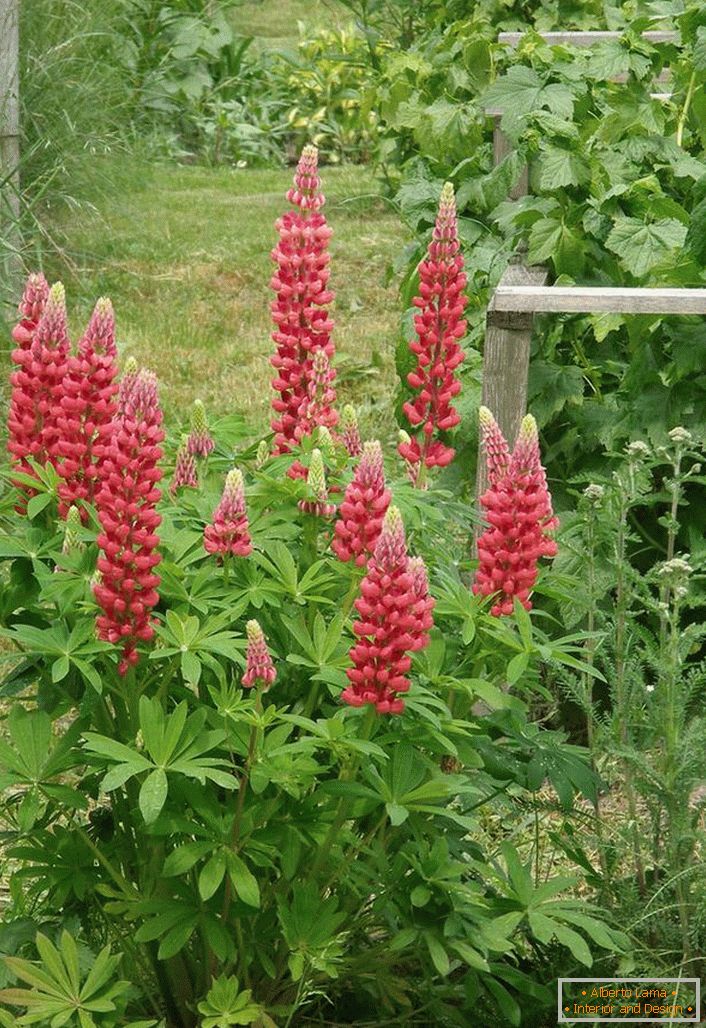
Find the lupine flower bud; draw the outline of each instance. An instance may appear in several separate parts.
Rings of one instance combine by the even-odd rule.
[[[334,440],[329,429],[326,426],[320,425],[317,430],[316,440],[321,451],[328,460],[334,460],[336,449]]]
[[[320,209],[325,201],[320,191],[316,148],[309,146],[304,148],[288,198],[298,209],[285,213],[276,223],[280,239],[271,255],[277,266],[271,281],[276,297],[271,306],[275,330],[272,337],[277,349],[271,362],[276,371],[272,386],[277,394],[272,403],[274,414],[272,426],[275,433],[274,448],[277,454],[288,452],[303,432],[297,429],[311,402],[310,385],[313,375],[313,357],[319,351],[323,351],[330,362],[335,354],[331,334],[333,327],[327,308],[334,296],[328,287],[329,269],[328,243],[332,233]],[[326,386],[330,394],[333,389],[333,372],[331,368]],[[329,394],[328,408],[332,401]]]
[[[303,210],[318,210],[325,204],[325,197],[320,190],[321,181],[318,175],[318,151],[315,145],[308,144],[303,147],[294,178],[294,186],[288,190],[286,195],[289,202]]]
[[[363,449],[359,427],[356,412],[352,405],[348,404],[343,407],[339,429],[342,440],[350,456],[357,457],[361,455]]]
[[[258,445],[255,464],[256,469],[260,470],[267,462],[270,456],[269,447],[267,441],[263,439]]]
[[[227,476],[222,498],[214,512],[212,523],[206,526],[204,533],[204,545],[207,552],[224,556],[229,555],[248,557],[252,552],[252,546],[247,515],[243,477],[239,469],[232,469]]]
[[[269,651],[264,633],[257,620],[253,619],[247,622],[246,629],[247,636],[246,669],[241,681],[243,686],[247,688],[260,685],[266,692],[276,679],[276,670]]]
[[[421,465],[420,463],[411,461],[403,457],[407,476],[412,485],[416,487],[418,482]],[[410,452],[412,440],[408,432],[401,428],[398,432],[398,451],[401,455],[404,452]]]
[[[117,374],[114,313],[110,299],[102,298],[97,301],[85,333],[79,342],[77,355],[68,357],[58,422],[61,435],[55,447],[56,454],[62,459],[57,469],[63,480],[59,487],[59,513],[63,515],[78,500],[93,502],[97,473],[94,448],[109,427],[116,412]],[[82,506],[81,517],[85,522],[89,514]]]
[[[412,302],[420,310],[414,319],[417,338],[410,343],[410,349],[418,358],[417,368],[408,375],[408,383],[418,394],[413,401],[405,403],[403,409],[411,425],[420,434],[408,444],[400,443],[400,455],[413,464],[421,463],[428,467],[449,465],[456,451],[434,436],[441,432],[449,431],[459,423],[460,417],[450,402],[460,392],[461,384],[456,372],[465,357],[458,342],[465,334],[466,324],[462,317],[467,300],[464,294],[466,279],[458,236],[455,201],[452,184],[446,183],[442,190],[438,214],[426,260],[419,265],[419,294]]]
[[[355,606],[359,616],[352,627],[359,640],[349,651],[354,666],[346,671],[350,683],[340,696],[344,702],[357,707],[370,703],[381,713],[399,714],[404,710],[404,702],[399,696],[409,691],[410,683],[406,675],[412,665],[409,651],[419,650],[426,644],[429,609],[426,600],[416,593],[420,583],[418,568],[410,569],[402,520],[398,509],[393,506],[388,509],[374,554],[369,563]]]
[[[85,545],[81,539],[80,533],[81,525],[81,518],[79,509],[75,506],[72,506],[68,509],[66,517],[64,539],[62,545],[62,554],[68,554],[76,552],[81,552],[85,549]]]
[[[412,592],[419,604],[416,611],[416,623],[412,632],[415,644],[410,648],[414,651],[426,648],[430,641],[429,632],[433,625],[433,619],[432,612],[435,606],[435,600],[430,596],[427,570],[423,558],[419,557],[410,557],[408,563],[408,571],[412,577]]]
[[[357,566],[363,566],[374,551],[381,531],[384,518],[390,503],[391,496],[385,485],[382,449],[379,441],[365,442],[361,457],[351,481],[346,489],[335,526],[335,535],[330,547],[342,561],[354,561]]]
[[[193,455],[205,458],[213,451],[215,444],[209,430],[204,406],[201,400],[197,399],[194,403],[191,414],[191,431],[188,437],[188,450]]]
[[[62,384],[67,365],[69,351],[64,288],[57,282],[50,290],[28,348],[16,349],[12,355],[19,368],[10,375],[12,390],[8,420],[8,448],[15,466],[27,474],[33,474],[27,460],[29,456],[40,464],[57,463],[56,444],[60,437],[58,422],[61,411]],[[32,310],[37,310],[42,300],[38,298]],[[42,288],[37,285],[38,294],[41,298]]]
[[[30,348],[36,328],[49,295],[49,286],[46,279],[42,273],[32,273],[28,277],[19,307],[20,321],[15,326],[12,332],[12,338],[17,343],[20,350],[26,350]],[[14,363],[21,363],[13,354]]]
[[[159,536],[155,533],[162,519],[155,508],[161,494],[157,484],[163,475],[157,464],[162,456],[162,413],[158,401],[156,375],[142,369],[137,374],[123,406],[95,448],[98,461],[98,483],[95,502],[102,531],[96,539],[101,552],[96,566],[101,578],[94,584],[94,595],[103,612],[96,621],[99,638],[122,647],[122,658],[117,669],[122,676],[139,661],[137,646],[140,641],[149,642],[154,636],[150,613],[160,598],[156,590],[161,580],[154,570],[161,560],[158,550]]]
[[[530,594],[536,580],[540,556],[551,557],[556,554],[556,544],[549,534],[558,524],[553,512],[544,469],[541,464],[536,422],[530,414],[524,418],[512,455],[505,465],[507,446],[498,427],[487,410],[483,408],[482,423],[482,438],[488,460],[489,489],[480,499],[489,525],[478,540],[479,565],[473,587],[473,593],[498,597],[490,612],[496,616],[512,613],[514,596],[518,598],[527,610],[531,609]]]
[[[124,410],[129,398],[131,392],[137,380],[139,371],[136,359],[132,355],[126,360],[122,375],[120,379],[118,398],[118,408],[121,413]]]
[[[333,515],[337,508],[328,501],[328,492],[322,455],[320,449],[314,449],[311,454],[310,463],[307,478],[307,485],[310,498],[300,500],[298,506],[303,512],[325,517]]]
[[[174,497],[179,489],[185,487],[198,488],[198,474],[195,457],[190,447],[190,437],[183,435],[176,455],[175,468],[170,487],[170,494]]]
[[[506,473],[510,462],[510,452],[507,442],[490,410],[482,405],[479,409],[479,418],[482,444],[485,456],[489,483],[494,484]]]

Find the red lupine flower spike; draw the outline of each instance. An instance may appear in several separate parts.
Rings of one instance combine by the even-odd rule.
[[[276,679],[276,670],[269,651],[264,633],[257,620],[253,619],[247,622],[246,629],[247,636],[246,669],[241,681],[243,686],[247,688],[259,685],[267,692]]]
[[[353,560],[358,566],[363,566],[374,551],[381,531],[384,518],[390,503],[391,495],[386,488],[381,445],[378,441],[366,442],[352,480],[346,489],[339,511],[339,518],[335,525],[335,535],[330,547],[343,562]]]
[[[12,355],[19,367],[10,376],[12,390],[8,420],[8,448],[13,460],[13,464],[27,474],[33,474],[26,458],[30,457],[39,463],[56,462],[55,446],[60,436],[58,421],[61,411],[62,384],[67,365],[69,350],[64,289],[58,282],[51,288],[28,349],[16,349]],[[27,494],[32,491],[22,487]]]
[[[29,349],[38,323],[49,295],[49,286],[46,279],[42,273],[32,273],[28,277],[19,306],[20,320],[13,329],[12,337],[22,351]],[[13,353],[13,360],[17,363],[22,363],[15,358]]]
[[[203,403],[197,399],[194,403],[191,415],[191,429],[188,439],[188,448],[190,453],[196,456],[205,458],[214,450],[215,443],[210,433]]]
[[[531,609],[530,595],[537,578],[540,557],[553,557],[557,551],[556,544],[549,533],[559,524],[553,513],[544,469],[541,464],[536,422],[530,414],[524,418],[512,455],[507,459],[508,449],[501,432],[488,410],[484,409],[482,438],[486,449],[490,487],[480,499],[488,525],[478,541],[479,564],[473,587],[473,593],[497,598],[490,612],[496,616],[512,613],[514,597],[518,599],[527,610]]]
[[[95,444],[108,429],[117,410],[116,395],[118,390],[114,314],[110,299],[102,298],[97,302],[86,331],[79,343],[77,355],[68,357],[58,421],[60,436],[55,449],[57,457],[63,458],[57,468],[63,480],[59,487],[59,512],[63,517],[70,506],[80,500],[93,502],[97,472]],[[85,523],[89,514],[82,506],[80,515]]]
[[[97,539],[101,552],[97,564],[99,579],[94,587],[94,595],[103,612],[96,620],[98,638],[123,647],[118,669],[122,676],[138,661],[137,643],[151,641],[154,635],[150,613],[159,600],[157,590],[161,578],[154,571],[160,561],[158,529],[161,519],[155,508],[162,494],[157,486],[163,474],[157,465],[162,456],[162,414],[158,401],[156,375],[142,369],[136,376],[123,410],[119,411],[95,448],[98,460],[98,482],[95,503],[102,530]]]
[[[363,451],[363,447],[356,412],[352,405],[348,404],[343,408],[341,417],[340,428],[340,432],[341,438],[350,456],[357,457],[361,455]]]
[[[408,375],[408,383],[417,393],[415,399],[404,404],[405,415],[418,436],[408,443],[400,442],[399,453],[410,463],[431,467],[448,465],[456,452],[436,437],[440,431],[449,431],[459,423],[460,417],[451,403],[462,387],[456,371],[465,357],[458,341],[465,335],[466,324],[462,317],[467,300],[464,294],[466,279],[458,235],[453,187],[447,182],[442,190],[438,214],[426,260],[419,265],[419,294],[412,302],[419,310],[414,319],[417,338],[410,343],[410,349],[418,358],[417,368]]]
[[[352,628],[359,639],[349,652],[354,666],[346,671],[350,683],[340,696],[344,702],[357,707],[372,703],[379,713],[399,714],[404,710],[404,701],[399,697],[409,690],[410,684],[407,674],[411,666],[410,651],[421,649],[426,643],[431,609],[420,585],[420,570],[414,566],[410,569],[402,520],[398,509],[393,506],[388,509],[382,530],[355,603],[358,617]]]
[[[316,147],[305,147],[295,178],[295,184],[288,196],[297,209],[285,213],[276,223],[280,240],[271,255],[277,266],[271,281],[276,297],[271,307],[275,330],[272,336],[277,351],[271,362],[277,373],[271,384],[277,394],[272,403],[274,414],[272,426],[275,433],[274,448],[276,454],[288,452],[297,441],[297,428],[306,409],[301,407],[310,399],[309,386],[312,379],[314,355],[321,350],[332,361],[335,348],[330,336],[334,325],[327,310],[334,297],[328,286],[329,264],[328,243],[332,233],[321,210],[325,199],[319,191]],[[333,373],[327,387],[332,389]]]
[[[170,486],[170,495],[175,496],[179,489],[185,487],[198,488],[199,483],[196,462],[195,458],[189,447],[189,437],[183,435],[177,452],[174,472]]]
[[[206,526],[204,533],[204,546],[207,552],[224,557],[228,555],[246,557],[253,553],[247,514],[243,476],[239,469],[233,469],[228,473],[221,500],[215,510],[211,524]]]
[[[335,504],[330,503],[328,499],[328,492],[322,455],[320,449],[314,449],[311,454],[310,463],[307,476],[307,485],[309,498],[300,500],[298,506],[303,512],[323,517],[329,517],[336,512]]]

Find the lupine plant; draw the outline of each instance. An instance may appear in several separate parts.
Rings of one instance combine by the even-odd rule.
[[[128,361],[118,377],[110,364],[102,390],[86,386],[76,407],[76,366],[66,333],[62,290],[33,278],[22,305],[18,335],[32,341],[12,384],[43,403],[20,425],[13,406],[10,459],[0,504],[0,628],[6,669],[0,687],[8,711],[0,744],[2,844],[12,875],[1,935],[0,1024],[75,1024],[82,1028],[253,1025],[517,1023],[554,1002],[553,991],[531,979],[530,955],[546,967],[561,955],[563,973],[625,949],[629,941],[571,891],[576,880],[541,868],[532,843],[511,828],[528,796],[551,786],[567,819],[577,792],[595,804],[600,782],[582,750],[560,733],[529,721],[528,703],[547,699],[546,670],[567,667],[600,680],[583,631],[566,638],[548,613],[544,629],[529,617],[529,597],[556,596],[537,564],[554,521],[533,423],[526,422],[513,455],[488,448],[489,464],[508,479],[515,528],[500,523],[501,542],[486,534],[483,548],[504,562],[527,561],[532,570],[511,591],[493,577],[474,595],[469,544],[475,513],[429,481],[425,491],[411,483],[396,454],[361,438],[354,412],[346,409],[339,434],[333,406],[326,241],[314,152],[306,151],[290,197],[300,209],[279,223],[275,441],[253,439],[231,415],[210,419],[197,410],[184,444],[183,425],[165,429],[154,374]],[[65,495],[74,456],[62,432],[84,442],[78,479],[95,487]],[[435,352],[434,379],[447,388],[459,354],[453,347]],[[176,488],[160,488],[165,465],[175,469]],[[440,247],[450,239],[447,194]],[[109,306],[101,300],[97,316],[105,327]],[[186,458],[200,461],[196,479]],[[112,344],[100,356],[115,362]]]

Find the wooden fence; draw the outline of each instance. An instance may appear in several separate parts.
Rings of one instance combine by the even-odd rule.
[[[13,294],[17,292],[20,269],[20,237],[19,233],[20,193],[19,167],[20,157],[19,82],[18,58],[19,46],[19,0],[0,0],[0,294]]]

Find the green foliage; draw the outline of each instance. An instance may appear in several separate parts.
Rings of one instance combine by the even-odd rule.
[[[539,1009],[552,998],[522,971],[528,946],[590,965],[595,951],[620,952],[627,942],[572,900],[573,880],[559,876],[520,882],[518,869],[534,849],[503,828],[487,836],[482,823],[551,785],[568,819],[576,793],[594,800],[600,781],[565,734],[529,722],[529,703],[551,699],[543,684],[547,667],[601,677],[584,659],[584,635],[548,632],[518,606],[515,617],[498,621],[465,585],[470,511],[445,490],[414,491],[397,461],[390,469],[392,491],[405,517],[410,549],[426,557],[438,603],[432,643],[416,657],[404,717],[388,719],[341,706],[360,570],[335,559],[329,549],[331,525],[298,509],[307,484],[287,477],[288,457],[271,458],[257,470],[255,445],[243,446],[241,423],[222,421],[218,447],[201,468],[202,487],[161,503],[162,575],[156,646],[125,679],[118,674],[115,649],[92,639],[96,609],[89,584],[97,553],[94,515],[82,530],[83,552],[62,555],[51,474],[45,473],[41,508],[32,519],[16,512],[13,487],[0,500],[0,549],[3,581],[15,582],[21,568],[23,588],[2,591],[8,671],[0,690],[16,692],[16,663],[25,668],[0,749],[3,844],[15,870],[0,945],[11,947],[4,1000],[33,1008],[44,996],[15,989],[13,978],[46,982],[60,974],[59,960],[42,940],[36,944],[41,965],[32,964],[31,931],[71,932],[83,952],[104,950],[107,935],[120,941],[123,957],[97,957],[96,968],[111,960],[110,984],[81,979],[83,1011],[72,1005],[66,1022],[101,1028],[158,1015],[173,1024],[194,1007],[209,1025],[305,1023],[326,1008],[363,1021],[385,1014],[409,1022],[421,1010],[436,1023],[458,1023],[479,1008],[503,1007],[512,1021],[524,995]],[[254,555],[219,566],[203,549],[203,526],[210,518],[234,451],[245,473]],[[258,617],[276,662],[278,677],[270,692],[241,689],[245,621]],[[353,467],[342,446],[333,446],[325,456],[329,486],[344,489]],[[308,463],[313,442],[306,439],[297,457]],[[41,1007],[34,1023],[48,1023],[48,1006]],[[492,708],[488,717],[475,712],[478,700]]]
[[[227,1028],[234,1025],[250,1025],[261,1016],[261,1008],[251,1002],[251,990],[240,990],[237,978],[221,976],[213,982],[205,1000],[198,1005],[199,1012],[203,1015],[202,1028]]]
[[[585,642],[585,659],[605,675],[605,685],[563,669],[557,678],[571,704],[584,719],[594,763],[610,782],[620,781],[629,818],[611,826],[606,812],[597,804],[599,869],[587,868],[602,895],[610,898],[621,924],[641,924],[646,946],[630,966],[647,968],[657,951],[689,962],[703,944],[704,926],[695,914],[706,886],[697,854],[702,839],[703,783],[706,772],[706,723],[701,712],[706,676],[703,572],[706,562],[702,533],[691,533],[688,550],[677,547],[690,502],[703,487],[702,450],[682,426],[670,431],[668,445],[653,450],[642,441],[630,443],[611,477],[597,475],[580,496],[577,513],[567,522],[558,574],[583,569],[584,586],[563,609],[567,622],[586,626],[592,638]],[[624,889],[626,873],[633,875],[630,888]],[[650,554],[660,548],[656,563]]]
[[[122,955],[112,955],[108,945],[100,951],[90,969],[86,971],[80,965],[79,954],[75,939],[66,931],[62,931],[58,949],[41,931],[36,934],[36,946],[41,962],[39,966],[27,960],[5,956],[5,963],[16,978],[32,987],[0,990],[0,1002],[26,1008],[26,1012],[16,1020],[19,1025],[50,1025],[55,1028],[67,1025],[83,1028],[111,1028],[117,1024],[116,1013],[118,1005],[123,1006],[130,983],[115,979]]]
[[[483,5],[468,19],[434,21],[406,52],[385,54],[377,87],[382,139],[379,159],[403,214],[421,241],[404,259],[411,274],[429,235],[442,182],[451,179],[456,189],[470,292],[467,395],[477,396],[475,351],[482,349],[485,304],[513,254],[522,251],[530,263],[547,264],[556,282],[612,286],[702,286],[704,282],[703,238],[705,162],[701,100],[706,79],[701,52],[705,27],[702,7],[661,6],[660,13],[681,35],[676,45],[649,45],[639,33],[651,25],[646,16],[626,24],[626,12],[613,12],[606,27],[625,29],[621,38],[586,49],[550,46],[530,31],[517,51],[497,44],[498,23],[489,23]],[[604,447],[615,448],[636,434],[660,444],[675,421],[696,429],[706,393],[703,363],[695,360],[704,343],[702,327],[689,318],[584,316],[538,319],[532,352],[529,404],[541,423],[550,476],[560,482],[596,464]],[[514,152],[497,167],[493,167],[492,114],[497,116]],[[507,198],[523,166],[529,164],[529,197]],[[664,67],[670,68],[669,97],[652,98],[656,79]],[[460,430],[457,442],[473,461],[475,428]],[[544,4],[537,27],[566,29],[564,20],[554,26]],[[402,299],[406,307],[413,292],[405,280]],[[617,75],[628,76],[625,82],[610,81]],[[397,367],[405,375],[404,356]]]

